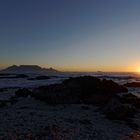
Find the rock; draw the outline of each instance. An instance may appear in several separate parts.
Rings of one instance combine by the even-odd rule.
[[[0,79],[11,79],[24,78],[28,78],[28,75],[23,74],[19,74],[13,75],[15,74],[11,75],[5,76],[0,76]]]
[[[124,86],[129,87],[140,87],[140,82],[130,82],[132,83],[128,83],[124,84]]]
[[[0,92],[4,92],[5,90],[6,89],[2,88],[1,87]]]
[[[29,94],[30,96],[32,92],[29,90],[25,88],[21,89],[20,89],[15,92],[15,95],[18,97],[27,97]]]
[[[136,130],[136,131],[130,133],[125,136],[121,139],[119,140],[140,140],[140,130]]]
[[[89,110],[91,108],[88,106],[84,105],[80,107],[84,110]]]
[[[19,74],[14,77],[16,78],[28,78],[28,76],[24,74]]]
[[[137,108],[140,108],[140,98],[139,98],[136,96],[130,93],[129,94],[125,94],[119,98],[119,99],[121,103],[125,103],[130,104]]]
[[[30,78],[27,80],[43,80],[50,79],[50,77],[48,76],[38,76],[34,78]]]
[[[128,120],[133,117],[134,117],[135,113],[137,112],[136,108],[129,104],[122,104],[117,98],[113,98],[106,106],[102,108],[103,113],[105,114],[107,118],[115,120]]]
[[[45,87],[41,87],[35,90],[32,96],[33,96],[37,99],[43,100],[44,101],[48,103],[66,103],[70,104],[77,103],[82,103],[89,104],[102,105],[109,101],[115,94],[122,92],[127,92],[127,90],[125,87],[121,86],[110,80],[101,80],[98,78],[90,76],[82,76],[84,77],[71,78],[67,80],[64,80],[62,84],[58,84],[50,85]]]
[[[7,106],[6,102],[2,101],[0,101],[0,108],[2,108],[6,106]]]
[[[10,104],[12,105],[18,102],[18,100],[16,96],[12,96],[9,101]]]
[[[33,90],[33,94],[31,96],[35,98],[36,99],[38,99],[44,101],[49,104],[65,104],[80,103],[79,100],[80,99],[76,97],[78,96],[74,96],[70,94],[72,93],[65,87],[63,86],[65,85],[54,84],[56,85],[45,86],[47,87],[43,86],[45,87],[40,87],[34,91]]]
[[[122,80],[126,79],[124,80],[128,80],[136,78],[137,77],[129,76],[116,76],[106,75],[102,75],[100,76],[99,77],[99,78],[110,79]]]
[[[50,77],[48,76],[39,76],[34,79],[39,80],[43,80],[50,79]]]

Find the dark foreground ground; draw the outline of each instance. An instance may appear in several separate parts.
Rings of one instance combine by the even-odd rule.
[[[1,100],[0,105],[0,139],[7,140],[139,140],[140,116],[139,110],[140,104],[140,100],[135,96],[128,92],[127,88],[125,86],[121,86],[109,80],[101,80],[97,78],[88,76],[73,78],[66,80],[61,84],[56,84],[48,86],[39,87],[31,90],[27,89],[13,90],[0,90],[1,94],[7,95],[8,98]]]

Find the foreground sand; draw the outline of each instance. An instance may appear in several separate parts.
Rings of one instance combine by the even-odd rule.
[[[123,122],[119,121],[112,121],[107,119],[101,114],[97,111],[97,107],[92,106],[88,105],[75,105],[77,104],[69,105],[62,105],[52,106],[48,105],[43,102],[36,100],[32,98],[28,97],[29,98],[20,98],[18,102],[14,104],[0,109],[0,139],[9,140],[19,140],[19,139],[23,140],[34,139],[34,137],[39,140],[119,140],[125,135],[133,131],[132,129]]]

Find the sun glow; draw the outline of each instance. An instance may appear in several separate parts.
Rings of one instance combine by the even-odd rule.
[[[140,66],[137,70],[138,73],[140,73]]]

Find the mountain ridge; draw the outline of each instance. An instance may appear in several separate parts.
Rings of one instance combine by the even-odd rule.
[[[57,70],[50,67],[51,68],[43,68],[37,65],[13,65],[11,66],[10,66],[4,69],[0,70],[1,73],[56,73],[61,72]]]

